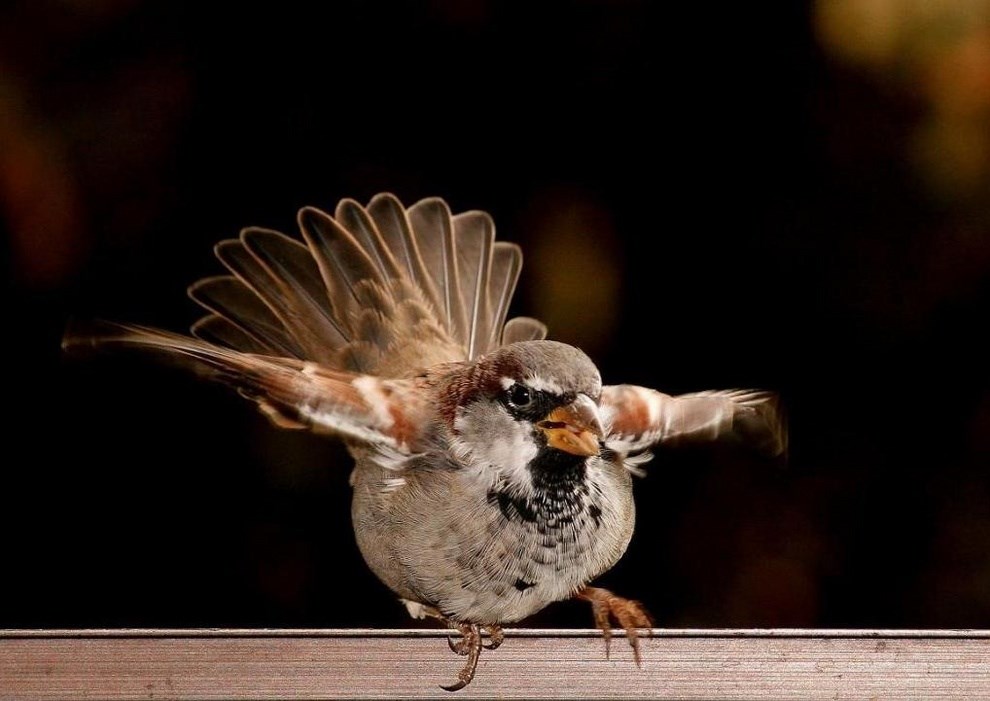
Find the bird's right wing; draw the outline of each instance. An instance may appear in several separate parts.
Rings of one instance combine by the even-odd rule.
[[[119,346],[137,348],[162,353],[178,364],[209,378],[234,387],[245,397],[254,402],[273,423],[282,428],[309,429],[318,433],[334,434],[350,441],[408,456],[419,451],[424,425],[423,414],[432,410],[416,380],[383,380],[372,376],[334,370],[309,361],[252,354],[220,347],[198,339],[144,327],[101,322],[88,327],[69,329],[62,346],[70,351],[88,347]]]
[[[646,450],[657,444],[671,445],[709,442],[727,439],[740,440],[771,456],[783,455],[787,449],[787,433],[777,396],[769,392],[754,390],[707,391],[674,396],[634,385],[604,386],[602,393],[602,419],[607,428],[606,446],[625,454],[632,454]]]

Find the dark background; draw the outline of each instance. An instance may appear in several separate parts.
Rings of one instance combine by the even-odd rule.
[[[96,317],[183,329],[198,316],[183,290],[190,281],[219,271],[211,245],[253,223],[292,232],[297,208],[392,190],[406,203],[439,194],[457,211],[479,208],[493,213],[502,238],[522,243],[528,258],[514,312],[544,317],[554,338],[582,345],[598,362],[607,383],[632,382],[672,392],[750,386],[778,390],[788,409],[793,440],[786,468],[730,449],[661,451],[635,489],[640,518],[630,551],[602,583],[645,604],[663,626],[990,627],[990,395],[985,334],[990,296],[990,22],[985,3],[723,3],[440,1],[238,5],[121,0],[103,2],[7,2],[0,11],[0,226],[4,235],[4,452],[0,477],[3,588],[0,626],[407,626],[406,613],[361,562],[349,526],[348,457],[334,442],[276,431],[234,394],[135,356],[62,358],[58,344],[67,319]],[[591,626],[586,605],[552,605],[531,624]]]

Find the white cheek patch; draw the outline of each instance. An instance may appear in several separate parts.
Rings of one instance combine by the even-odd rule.
[[[527,483],[530,478],[526,465],[536,457],[538,450],[528,428],[525,424],[514,423],[513,428],[507,435],[498,440],[490,440],[480,447],[486,462],[499,468],[520,480],[525,479]]]
[[[518,422],[496,406],[479,404],[460,409],[455,421],[455,428],[459,435],[456,449],[463,452],[470,463],[482,469],[490,467],[514,484],[520,486],[532,484],[527,465],[537,456],[538,449],[531,433],[532,426],[525,422]]]

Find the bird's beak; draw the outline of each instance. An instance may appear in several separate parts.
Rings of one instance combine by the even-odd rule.
[[[596,405],[588,396],[580,394],[571,404],[555,409],[542,421],[536,425],[546,434],[549,446],[571,454],[583,456],[598,455],[600,448],[600,442],[604,434]]]

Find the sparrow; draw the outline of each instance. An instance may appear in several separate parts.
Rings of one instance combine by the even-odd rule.
[[[467,660],[448,690],[455,691],[472,682],[482,647],[494,649],[503,641],[502,627],[533,615],[551,603],[572,598],[588,600],[607,647],[613,621],[625,630],[639,665],[639,630],[653,626],[642,604],[589,584],[621,558],[634,532],[633,476],[642,474],[653,446],[740,440],[773,457],[786,451],[786,433],[776,394],[754,390],[707,391],[673,396],[635,385],[604,385],[594,362],[580,349],[548,339],[545,324],[530,317],[506,318],[523,263],[519,246],[496,240],[493,219],[482,210],[453,214],[443,198],[426,198],[407,208],[393,194],[381,193],[364,206],[352,199],[341,200],[332,216],[310,206],[297,213],[302,241],[268,229],[251,227],[214,248],[227,273],[195,282],[187,292],[207,312],[183,335],[141,326],[100,322],[67,331],[63,347],[126,346],[157,351],[204,376],[231,385],[280,428],[311,431],[341,438],[353,458],[351,516],[357,544],[367,565],[417,618],[432,617],[461,634],[447,643]]]

